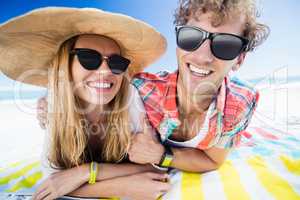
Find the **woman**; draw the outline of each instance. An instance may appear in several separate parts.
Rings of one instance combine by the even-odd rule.
[[[128,163],[116,164],[126,160],[126,154],[129,148],[132,133],[144,131],[133,122],[140,120],[129,115],[133,109],[137,110],[136,102],[131,102],[129,96],[135,101],[139,101],[137,93],[129,84],[128,78],[158,58],[165,51],[165,39],[150,26],[142,22],[127,16],[106,12],[96,9],[56,8],[46,8],[36,10],[11,20],[0,26],[0,61],[1,71],[13,79],[27,83],[44,86],[48,84],[49,96],[49,108],[47,134],[44,149],[42,164],[46,173],[51,174],[40,186],[34,195],[32,199],[53,199],[68,194],[76,196],[95,197],[103,196],[108,197],[128,197],[134,199],[155,199],[169,189],[169,184],[163,182],[167,175],[149,172],[153,168],[146,165],[137,165]]]

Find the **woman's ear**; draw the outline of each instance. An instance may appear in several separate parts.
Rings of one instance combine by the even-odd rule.
[[[235,71],[237,71],[243,63],[245,59],[246,55],[246,52],[244,52],[240,54],[238,58],[237,63],[233,66],[232,70]]]

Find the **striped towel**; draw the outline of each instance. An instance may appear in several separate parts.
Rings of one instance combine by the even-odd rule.
[[[208,200],[212,199],[221,200],[300,200],[300,139],[290,134],[271,129],[263,129],[259,127],[252,127],[248,129],[249,139],[244,141],[243,145],[231,152],[228,159],[220,169],[206,173],[190,173],[173,170],[170,175],[173,188],[160,199],[165,200]],[[4,199],[4,195],[12,199],[16,199],[12,195],[31,195],[43,178],[40,168],[40,163],[33,160],[27,160],[14,163],[4,167],[0,167],[0,199]]]

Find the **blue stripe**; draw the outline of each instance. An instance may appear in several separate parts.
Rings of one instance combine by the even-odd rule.
[[[133,78],[131,82],[132,86],[133,85],[138,89],[143,85],[145,81],[142,79],[137,78]]]
[[[257,92],[255,88],[252,86],[251,85],[249,82],[242,80],[236,77],[231,77],[230,80],[231,82],[238,86],[243,87],[249,90],[253,93],[255,94]]]

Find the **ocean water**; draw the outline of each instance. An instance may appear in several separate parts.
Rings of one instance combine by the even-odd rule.
[[[18,99],[19,100],[31,100],[36,99],[45,95],[46,94],[46,90],[42,89],[40,90],[36,90],[32,91],[28,90],[27,91],[17,92],[10,90],[8,90],[0,91],[0,101],[5,101]]]

